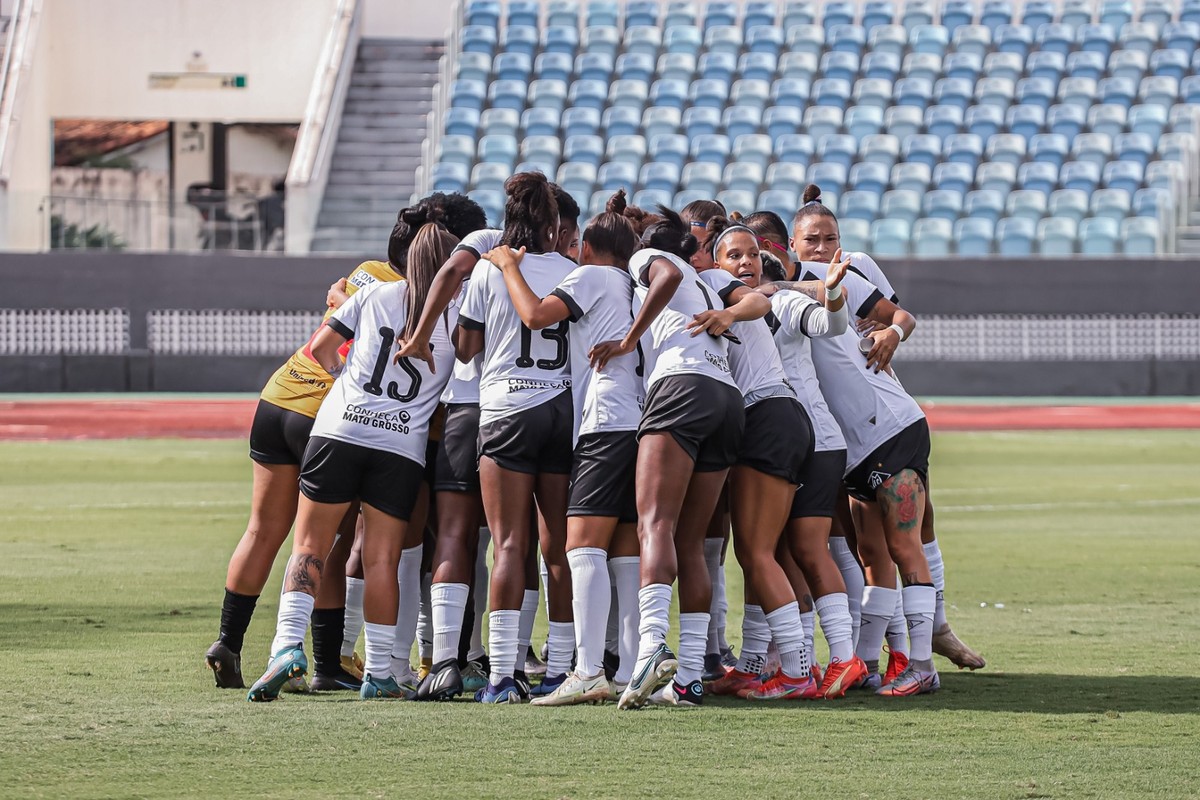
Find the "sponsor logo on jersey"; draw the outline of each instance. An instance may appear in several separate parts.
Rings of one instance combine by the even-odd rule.
[[[705,356],[709,363],[726,373],[731,371],[729,366],[728,359],[725,357],[705,350]]]
[[[343,420],[368,427],[392,431],[407,435],[410,431],[408,424],[412,417],[406,409],[396,413],[374,411],[357,404],[352,404],[347,406],[343,414]]]

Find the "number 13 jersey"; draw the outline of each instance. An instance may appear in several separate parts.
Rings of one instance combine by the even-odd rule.
[[[430,341],[437,371],[432,373],[425,361],[405,358],[393,364],[394,342],[406,325],[408,282],[401,281],[366,287],[356,293],[330,317],[327,324],[339,334],[354,341],[346,365],[319,409],[311,434],[397,454],[424,465],[429,424],[451,372],[454,355],[448,329],[454,320],[439,320]]]
[[[482,330],[484,334],[484,355],[480,378],[480,427],[517,412],[540,405],[570,389],[569,321],[564,320],[557,324],[535,332],[524,326],[512,303],[501,271],[488,261],[480,259],[472,273],[459,318],[459,324],[469,330]],[[576,264],[556,253],[525,254],[519,267],[532,291],[540,297],[546,296],[575,268]]]

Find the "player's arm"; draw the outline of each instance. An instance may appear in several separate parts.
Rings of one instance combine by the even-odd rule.
[[[916,326],[916,319],[913,315],[886,298],[879,297],[863,318],[872,320],[879,327],[865,336],[875,342],[867,356],[867,366],[874,368],[875,372],[885,371],[890,368],[890,363],[900,343],[910,337]]]
[[[541,299],[532,291],[520,270],[520,264],[526,252],[525,246],[516,251],[503,244],[482,256],[500,270],[504,277],[506,286],[515,308],[523,323],[531,330],[540,330],[570,317],[571,311],[563,300],[553,294]]]
[[[819,280],[810,280],[806,281],[779,281],[760,284],[756,291],[769,297],[778,291],[794,291],[805,295],[821,303],[825,301],[824,283]]]
[[[768,297],[739,282],[730,284],[730,291],[721,293],[722,299],[726,304],[726,308],[705,311],[695,315],[692,321],[687,324],[692,336],[707,333],[714,336],[721,336],[727,332],[733,323],[760,319],[770,312],[771,304]]]
[[[340,308],[349,298],[349,293],[347,292],[348,280],[345,278],[341,278],[331,284],[327,292],[327,307],[332,310]]]
[[[603,369],[610,359],[633,352],[638,342],[656,318],[667,306],[682,282],[683,273],[666,258],[655,258],[646,268],[643,273],[644,282],[648,289],[646,297],[629,331],[622,339],[598,343],[589,352],[589,360],[594,368]]]
[[[466,248],[454,252],[439,270],[432,283],[415,331],[411,337],[400,340],[395,359],[406,358],[419,358],[432,367],[434,362],[432,351],[429,344],[435,325],[446,310],[464,281],[469,278],[477,260],[476,254]]]
[[[336,320],[332,319],[318,330],[311,341],[310,351],[314,360],[331,375],[336,377],[343,368],[343,364],[339,349],[353,338],[353,331],[346,329],[344,325]]]

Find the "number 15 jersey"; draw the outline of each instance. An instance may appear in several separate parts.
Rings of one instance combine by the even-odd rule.
[[[459,325],[469,330],[482,330],[484,334],[484,355],[480,378],[480,426],[486,425],[511,414],[546,403],[571,387],[568,331],[570,323],[566,320],[536,332],[524,326],[512,303],[501,271],[488,261],[480,259],[472,273],[459,318]],[[525,254],[519,267],[532,291],[540,297],[546,296],[575,268],[576,264],[556,253]]]
[[[344,337],[354,340],[346,365],[318,411],[311,434],[401,455],[419,464],[424,464],[430,422],[452,370],[453,350],[446,323],[440,320],[430,340],[437,371],[433,374],[424,360],[404,358],[393,364],[394,341],[406,325],[408,282],[401,281],[366,287],[356,293],[330,317],[327,325]]]

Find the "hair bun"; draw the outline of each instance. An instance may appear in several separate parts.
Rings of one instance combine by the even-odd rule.
[[[817,202],[821,201],[821,188],[815,184],[808,184],[803,193],[802,200],[804,203]]]
[[[607,213],[612,213],[622,215],[627,207],[626,194],[624,189],[618,189],[616,193],[607,201],[605,209]]]
[[[729,220],[733,222],[742,222],[743,216],[739,211],[734,211],[729,214]]]

